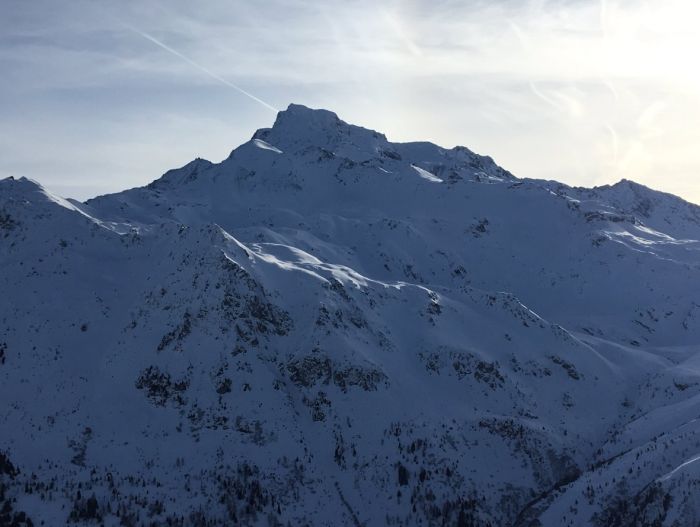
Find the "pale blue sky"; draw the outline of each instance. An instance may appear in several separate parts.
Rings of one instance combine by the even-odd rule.
[[[292,102],[331,109],[347,121],[379,130],[395,141],[430,140],[449,147],[460,143],[490,156],[517,176],[556,179],[570,184],[592,186],[629,178],[700,203],[700,75],[695,64],[700,48],[700,5],[692,0],[477,0],[347,1],[269,0],[265,2],[223,1],[98,1],[0,0],[0,28],[0,176],[29,176],[61,195],[82,198],[144,184],[198,156],[218,162],[260,127],[270,126],[276,114],[267,105],[282,109]]]

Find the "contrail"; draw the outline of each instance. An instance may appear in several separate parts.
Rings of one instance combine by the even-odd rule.
[[[269,109],[276,112],[279,110],[256,96],[220,76],[206,68],[200,65],[181,53],[160,41],[151,35],[140,30],[132,26],[126,26],[131,30],[182,60],[223,84],[232,88]]]

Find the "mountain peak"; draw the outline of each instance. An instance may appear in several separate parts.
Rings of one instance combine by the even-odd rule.
[[[297,149],[312,146],[333,150],[340,145],[351,145],[357,149],[368,148],[372,150],[379,144],[387,143],[387,139],[384,134],[358,126],[349,124],[338,117],[336,113],[323,109],[313,109],[300,104],[290,104],[287,109],[278,113],[272,128],[259,129],[254,135],[252,139],[261,139],[283,149],[288,148]]]
[[[37,190],[44,190],[40,183],[26,177],[22,177],[16,178],[12,176],[0,179],[0,184],[6,186],[13,188],[28,190],[26,189]]]
[[[325,109],[315,109],[299,104],[292,103],[288,105],[287,109],[279,112],[274,126],[276,126],[290,122],[301,122],[318,125],[325,127],[339,126],[342,123],[347,124],[340,120],[336,113]]]
[[[48,195],[53,202],[57,200],[64,201],[62,199],[52,195],[38,182],[26,177],[22,177],[16,178],[11,176],[0,180],[0,188],[2,192],[0,199],[6,200],[41,201],[45,201]]]

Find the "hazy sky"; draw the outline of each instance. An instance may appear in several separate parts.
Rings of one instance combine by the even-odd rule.
[[[393,141],[429,140],[448,147],[460,144],[490,156],[517,176],[560,180],[570,184],[592,186],[628,178],[700,203],[700,37],[700,3],[695,0],[479,0],[343,1],[269,0],[262,2],[228,0],[184,1],[0,0],[0,176],[29,176],[61,195],[82,198],[146,183],[198,156],[218,162],[259,128],[272,124],[276,112],[292,102],[331,109],[344,120],[382,131]]]

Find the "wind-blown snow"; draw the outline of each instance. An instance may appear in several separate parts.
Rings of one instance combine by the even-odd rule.
[[[266,150],[269,150],[279,154],[282,154],[283,152],[277,148],[269,144],[262,140],[258,139],[253,139],[253,143],[259,148]]]
[[[442,183],[443,180],[435,176],[429,172],[415,165],[410,165],[418,174],[422,178],[428,181],[433,182]]]

